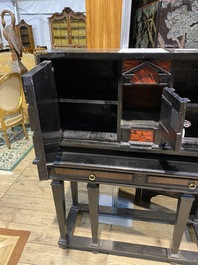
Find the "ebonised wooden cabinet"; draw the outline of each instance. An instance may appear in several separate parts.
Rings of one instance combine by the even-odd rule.
[[[32,26],[28,24],[23,20],[22,19],[18,25],[16,25],[16,28],[19,36],[21,40],[21,42],[26,51],[30,52],[32,53],[35,47],[34,42],[34,40]]]
[[[119,50],[108,52],[100,52],[96,50],[81,51],[75,52],[75,50],[44,52],[37,57],[37,61],[41,63],[38,67],[35,76],[42,74],[49,77],[42,86],[47,88],[41,93],[40,87],[35,92],[38,98],[43,104],[38,105],[38,111],[42,118],[42,132],[61,131],[57,145],[85,148],[117,150],[152,154],[169,155],[177,157],[197,157],[198,125],[197,117],[198,113],[197,74],[198,69],[197,52],[189,51],[155,49],[147,50],[130,49],[126,52],[116,52]],[[55,115],[52,115],[50,108],[45,113],[44,108],[48,108],[48,101],[44,102],[45,97],[49,98],[49,104],[53,104],[56,109]],[[54,116],[49,122],[45,122],[44,116]],[[50,101],[51,96],[55,101]],[[40,80],[36,81],[40,85]]]
[[[196,264],[198,260],[198,253],[182,253],[182,257],[177,257],[181,240],[194,198],[198,193],[198,83],[197,79],[198,65],[198,50],[133,49],[113,50],[99,50],[95,49],[83,50],[70,49],[66,51],[57,50],[45,51],[37,56],[38,66],[23,76],[23,83],[29,106],[29,115],[31,127],[34,132],[34,143],[39,176],[41,180],[51,179],[60,232],[59,246],[91,250],[96,249],[101,252],[131,256],[142,256],[149,258],[172,261],[179,260],[191,264]],[[112,243],[100,241],[98,237],[98,205],[99,187],[101,183],[112,185],[125,185],[143,189],[158,190],[178,193],[178,209],[176,215],[172,245],[169,250],[151,248],[147,254],[138,246],[134,248],[133,244]],[[75,237],[72,233],[77,215],[82,209],[78,201],[78,182],[87,182],[92,235],[91,239]],[[66,225],[65,216],[64,181],[70,181],[71,185],[73,204]],[[198,219],[195,213],[194,220]]]
[[[86,16],[81,12],[75,12],[68,7],[67,7],[63,9],[61,13],[55,13],[49,18],[49,22],[51,35],[52,48],[70,47],[86,47]]]

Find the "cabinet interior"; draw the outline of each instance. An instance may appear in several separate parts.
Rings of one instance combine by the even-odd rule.
[[[137,85],[133,86],[123,86],[123,108],[122,119],[125,120],[146,120],[159,121],[160,115],[161,99],[163,87],[158,86],[146,85],[148,86],[142,85]]]
[[[57,95],[59,103],[61,128],[64,130],[80,131],[95,132],[109,132],[116,133],[117,131],[118,94],[118,61],[114,60],[73,60],[61,60],[54,61],[54,68],[60,70],[55,72],[55,79],[57,90]],[[62,78],[62,76],[66,76],[66,78]]]
[[[180,100],[188,97],[190,101],[186,106],[185,120],[190,121],[190,126],[184,129],[185,133],[182,137],[182,144],[188,147],[196,148],[198,140],[198,89],[197,72],[198,66],[196,61],[187,61],[184,70],[181,61],[174,62],[174,73],[171,73],[171,78],[166,82],[160,82],[160,75],[163,75],[163,71],[159,74],[159,80],[156,74],[158,67],[152,65],[155,79],[154,83],[128,82],[123,73],[126,72],[123,66],[126,61],[114,58],[112,58],[82,58],[51,59],[54,70],[55,84],[58,103],[60,123],[60,127],[63,133],[63,143],[72,140],[74,145],[76,141],[88,141],[91,145],[95,141],[112,143],[120,145],[123,148],[127,145],[144,148],[153,145],[160,144],[163,138],[159,138],[159,125],[161,121],[162,95],[165,87],[173,87]],[[125,65],[131,67],[127,71],[131,73],[131,69],[140,69],[132,66],[136,61],[132,60]],[[175,128],[174,121],[170,121],[170,129]],[[137,72],[137,76],[132,74],[133,78],[139,77],[140,72]],[[173,119],[175,114],[171,117],[171,111],[169,119]],[[148,63],[146,70],[152,64]],[[177,122],[181,123],[179,117]],[[177,128],[173,134],[177,133]],[[181,130],[182,133],[182,125],[180,124]]]

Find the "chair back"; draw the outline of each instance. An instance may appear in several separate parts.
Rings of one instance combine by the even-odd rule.
[[[0,107],[3,111],[8,112],[12,114],[17,112],[21,106],[22,102],[22,88],[21,75],[18,73],[9,73],[0,78]]]

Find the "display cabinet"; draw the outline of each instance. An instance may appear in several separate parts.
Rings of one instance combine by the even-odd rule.
[[[49,19],[50,30],[51,34],[51,40],[52,46],[53,48],[62,47],[85,47],[86,45],[86,18],[84,14],[80,12],[75,12],[68,7],[65,7],[61,13],[56,13],[52,15]]]
[[[35,47],[33,33],[32,26],[28,24],[23,20],[21,20],[21,22],[17,25],[16,26],[17,31],[22,43],[22,44],[26,51],[30,52],[32,53]]]

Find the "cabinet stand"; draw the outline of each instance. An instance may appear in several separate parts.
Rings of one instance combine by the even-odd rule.
[[[108,254],[118,255],[167,262],[176,262],[180,264],[198,264],[198,253],[196,252],[181,250],[179,248],[184,231],[192,205],[194,198],[192,195],[180,194],[178,201],[178,205],[176,213],[172,243],[170,249],[159,247],[135,244],[108,240],[100,240],[98,237],[98,215],[103,213],[117,215],[132,213],[133,218],[138,218],[138,210],[120,209],[116,212],[109,207],[98,206],[99,198],[99,184],[91,183],[87,184],[89,204],[77,204],[77,194],[78,192],[77,187],[77,182],[71,182],[73,205],[70,209],[68,216],[66,217],[64,182],[63,180],[53,180],[51,184],[53,193],[58,222],[60,233],[60,238],[58,242],[59,246],[63,248],[69,248],[87,251],[95,251]],[[91,226],[92,238],[78,236],[74,236],[73,233],[77,217],[80,212],[89,212],[90,216]],[[152,214],[150,215],[149,211],[140,211],[144,213],[145,220],[152,219]],[[140,218],[141,220],[141,213]]]

